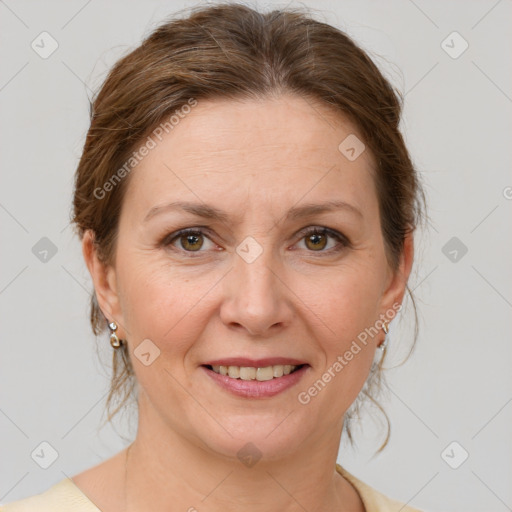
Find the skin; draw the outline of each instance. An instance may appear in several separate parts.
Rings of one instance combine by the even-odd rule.
[[[402,301],[413,260],[413,238],[406,238],[398,270],[393,272],[386,258],[372,171],[374,160],[368,149],[351,162],[337,148],[342,140],[359,131],[337,113],[297,96],[289,94],[258,100],[201,101],[130,174],[120,218],[115,260],[109,266],[98,261],[89,231],[83,238],[83,251],[103,314],[118,323],[118,337],[127,340],[139,386],[139,424],[136,438],[130,449],[125,497],[125,451],[72,479],[103,511],[132,510],[182,510],[315,511],[364,511],[362,501],[353,487],[334,470],[346,410],[355,400],[369,373],[377,345],[385,339],[382,330],[306,406],[298,402],[297,394],[310,388],[363,331]],[[300,383],[276,396],[259,400],[236,397],[217,386],[199,366],[207,361],[230,356],[264,357],[281,356],[297,358],[311,365]],[[178,200],[209,204],[225,211],[230,218],[224,222],[200,218],[183,211],[164,210],[144,221],[151,208]],[[291,221],[284,218],[291,207],[330,200],[345,201],[359,210],[360,215],[344,208]],[[329,227],[350,239],[346,247],[331,236],[321,236],[319,246],[309,243],[302,229],[309,227]],[[147,367],[132,355],[133,350],[147,338],[160,349],[160,355]],[[209,231],[190,247],[185,236],[165,245],[161,240],[180,229],[206,226]],[[237,247],[248,236],[255,238],[264,252],[250,264],[236,253]],[[250,468],[237,459],[237,453],[249,441],[258,448],[263,457]]]

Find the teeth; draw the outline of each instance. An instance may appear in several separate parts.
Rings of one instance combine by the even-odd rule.
[[[259,368],[256,371],[256,380],[261,381],[265,381],[270,380],[274,378],[273,373],[273,367],[271,366],[267,366],[269,367]]]
[[[234,366],[230,366],[227,368],[229,377],[234,378],[239,378],[240,376],[240,367]]]
[[[245,380],[254,380],[256,377],[257,369],[252,367],[240,367],[239,370],[239,375],[240,379]]]
[[[279,377],[283,376],[284,372],[284,366],[282,365],[275,365],[277,366],[273,366],[273,377]]]
[[[294,365],[278,365],[263,367],[261,368],[249,367],[227,366],[212,366],[213,371],[219,374],[228,376],[235,379],[265,381],[270,380],[273,378],[278,378],[289,374],[298,367]]]

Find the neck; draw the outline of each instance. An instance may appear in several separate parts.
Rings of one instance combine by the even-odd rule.
[[[242,463],[238,458],[219,455],[187,435],[182,435],[153,417],[147,422],[145,411],[140,410],[137,437],[127,451],[125,484],[126,512],[151,508],[152,512],[162,512],[171,509],[194,512],[203,509],[213,512],[219,511],[240,510],[251,512],[320,510],[337,512],[352,511],[364,511],[359,495],[351,485],[336,472],[335,466],[342,425],[331,433],[303,444],[300,451],[279,459],[269,460],[265,456],[253,465]]]

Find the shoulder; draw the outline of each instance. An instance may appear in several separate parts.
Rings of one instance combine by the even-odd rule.
[[[399,510],[402,512],[421,512],[420,510],[410,507],[403,503],[388,497],[357,478],[339,465],[340,464],[336,464],[336,468],[339,473],[353,485],[358,492],[365,507],[368,512],[395,512]]]
[[[80,490],[71,479],[67,478],[57,483],[42,493],[0,506],[0,512],[68,512],[72,510],[74,512],[101,512]]]

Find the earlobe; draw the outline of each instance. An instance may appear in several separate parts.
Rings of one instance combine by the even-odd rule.
[[[87,230],[84,234],[82,241],[82,253],[92,279],[98,304],[101,310],[108,321],[116,321],[119,326],[123,325],[120,306],[117,292],[115,270],[112,266],[105,263],[99,258],[96,245],[94,242],[94,234],[91,230]]]

